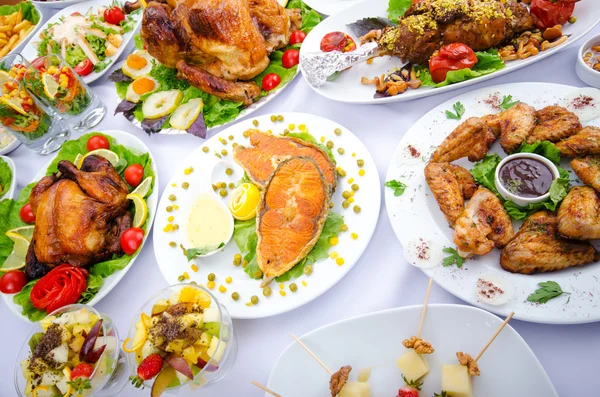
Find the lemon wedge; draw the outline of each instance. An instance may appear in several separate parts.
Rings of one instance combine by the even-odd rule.
[[[258,189],[254,184],[248,183],[243,183],[232,192],[232,196],[229,202],[229,209],[236,220],[248,220],[256,216],[257,207],[260,200],[260,193]]]
[[[47,73],[43,73],[41,77],[42,77],[42,80],[44,88],[44,92],[49,98],[54,99],[59,90],[60,86],[53,76],[52,76]]]
[[[148,215],[148,208],[146,203],[142,196],[138,194],[132,193],[128,195],[127,194],[126,198],[133,201],[135,208],[135,213],[133,221],[133,227],[139,228],[143,226],[145,222]]]
[[[173,128],[183,130],[187,130],[196,120],[200,114],[202,110],[204,105],[202,99],[199,98],[195,98],[184,104],[179,106],[173,113],[170,119],[170,123]]]
[[[17,97],[12,97],[8,98],[2,97],[0,100],[1,101],[13,109],[21,114],[26,115],[27,113],[23,108],[21,99]]]
[[[287,6],[288,2],[288,0],[277,0],[277,1],[284,9]]]
[[[73,163],[78,169],[81,164],[82,164],[83,158],[84,156],[81,154],[77,154],[77,155],[74,160]]]
[[[25,260],[29,245],[33,236],[34,226],[24,226],[7,231],[6,236],[14,242],[13,250],[9,256],[8,256],[0,269],[1,272],[8,272],[6,271],[21,269],[26,265]]]
[[[1,70],[0,71],[0,85],[4,84],[4,83],[13,79],[9,74],[8,72]]]
[[[147,196],[152,184],[152,177],[147,177],[139,184],[131,194],[136,194],[143,198]]]
[[[183,97],[182,91],[174,89],[176,90],[170,90],[154,93],[147,97],[142,106],[142,111],[145,118],[154,119],[162,117],[171,113],[177,108]]]
[[[98,149],[89,152],[81,157],[78,162],[73,163],[78,167],[76,168],[80,168],[85,158],[91,155],[96,155],[107,159],[115,168],[119,162],[120,158],[116,153],[107,149]],[[77,161],[77,157],[75,160]]]

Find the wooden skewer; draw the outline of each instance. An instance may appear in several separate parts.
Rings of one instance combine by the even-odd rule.
[[[282,396],[275,392],[271,390],[266,387],[255,381],[250,382],[257,387],[270,394],[276,397],[282,397]]]
[[[475,359],[476,363],[482,356],[487,349],[492,343],[506,325],[512,318],[515,313],[511,312],[506,318],[504,321],[496,331],[489,341],[479,353]]]
[[[333,375],[333,373],[316,355],[298,338],[293,334],[292,335],[292,336],[300,345],[302,347],[322,366],[330,375]]]
[[[417,338],[420,338],[422,330],[427,307],[433,280],[432,277],[430,277],[426,293],[426,295],[424,303],[422,309],[420,321],[417,334]]]

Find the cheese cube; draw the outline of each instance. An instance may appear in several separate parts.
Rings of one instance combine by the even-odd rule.
[[[363,382],[359,382],[349,381],[343,387],[337,397],[370,397],[370,388],[368,383]]]
[[[471,376],[469,375],[467,367],[459,364],[453,365],[445,364],[447,365],[442,365],[442,390],[446,392],[449,397],[472,397],[472,383]]]
[[[396,364],[407,380],[411,382],[416,381],[425,375],[429,372],[429,367],[427,361],[419,354],[413,349],[409,349],[408,351],[401,356],[396,360]]]

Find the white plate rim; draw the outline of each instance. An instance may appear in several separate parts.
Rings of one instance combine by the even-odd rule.
[[[303,2],[320,14],[328,16],[331,16],[348,8],[359,2],[365,0],[336,0],[335,2],[329,1],[323,3],[318,0],[307,0]],[[340,3],[346,3],[344,2],[351,3],[346,5],[340,5]]]
[[[61,9],[69,6],[75,4],[86,1],[89,1],[87,0],[69,0],[49,1],[31,0],[33,4],[41,8],[50,9]]]
[[[149,148],[138,138],[132,134],[119,130],[99,130],[88,132],[91,133],[96,132],[111,136],[116,140],[116,143],[139,152],[147,152],[152,162],[152,169],[154,173],[154,180],[153,191],[146,199],[149,208],[148,223],[142,244],[125,268],[110,275],[109,278],[114,277],[111,281],[110,285],[106,283],[107,278],[104,279],[104,284],[92,300],[87,303],[87,305],[93,306],[101,300],[115,288],[132,266],[143,249],[150,235],[155,217],[158,203],[159,182],[158,171],[156,160]],[[13,301],[14,294],[2,294],[3,299],[10,312],[22,320],[28,323],[33,323],[21,314],[20,306],[15,304]],[[43,167],[30,182],[39,181],[46,173],[46,171],[56,156],[55,154]],[[132,146],[131,142],[135,143]]]
[[[0,200],[9,199],[13,199],[14,197],[15,191],[17,184],[17,177],[16,166],[13,160],[10,158],[6,156],[0,155],[0,159],[4,160],[8,165],[12,172],[12,176],[10,185],[8,190],[5,195],[3,195],[0,199]]]

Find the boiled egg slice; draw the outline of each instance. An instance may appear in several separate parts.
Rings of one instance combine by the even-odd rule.
[[[565,94],[561,101],[560,105],[566,108],[579,117],[580,121],[584,123],[596,119],[600,118],[600,89],[589,87],[576,89]]]
[[[149,74],[152,69],[153,65],[153,57],[146,51],[142,50],[138,50],[128,56],[122,66],[122,70],[124,74],[130,77],[134,80],[140,78]]]
[[[141,97],[145,94],[151,93],[157,90],[160,85],[157,80],[153,78],[148,76],[144,76],[133,81],[127,88],[125,99],[131,102],[138,103]]]

